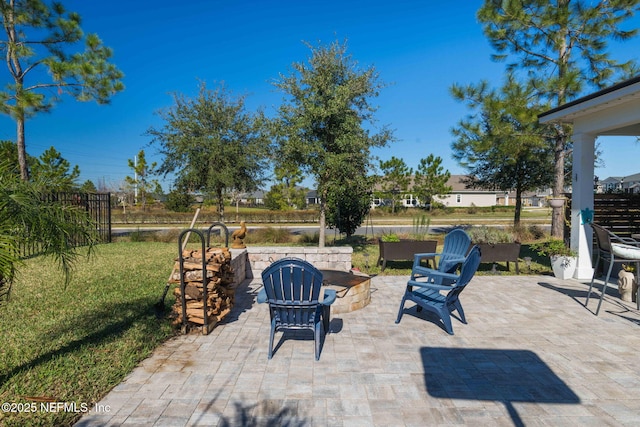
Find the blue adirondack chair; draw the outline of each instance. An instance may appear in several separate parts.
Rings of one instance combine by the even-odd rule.
[[[433,282],[440,284],[445,284],[443,281],[451,283],[446,277],[438,274],[433,274],[434,272],[445,273],[454,273],[457,268],[465,259],[471,243],[471,239],[465,231],[461,229],[454,229],[445,236],[443,250],[439,253],[420,253],[414,254],[414,261],[410,280],[415,280],[421,277],[430,277]],[[438,257],[437,270],[423,266],[421,262],[423,258],[430,259],[434,257]]]
[[[294,330],[311,330],[314,334],[316,360],[319,360],[320,354],[321,340],[329,330],[330,314],[330,305],[335,301],[336,295],[335,291],[330,289],[324,289],[323,300],[319,301],[320,290],[323,280],[323,274],[311,264],[301,259],[295,258],[283,258],[271,264],[262,274],[262,278],[264,286],[257,298],[258,303],[268,302],[270,311],[271,323],[268,358],[272,359],[275,331]]]
[[[400,322],[403,314],[405,302],[409,300],[417,304],[419,310],[424,309],[437,314],[442,321],[447,332],[453,335],[450,313],[456,310],[462,322],[466,324],[466,318],[459,298],[460,294],[473,277],[480,263],[481,255],[479,247],[474,246],[465,259],[460,270],[460,274],[441,272],[433,269],[429,275],[429,281],[409,280],[401,302],[396,323]],[[453,284],[449,285],[437,284],[445,281],[432,280],[436,275]]]

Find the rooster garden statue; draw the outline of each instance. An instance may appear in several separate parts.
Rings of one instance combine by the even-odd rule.
[[[240,221],[240,228],[232,233],[232,237],[233,241],[230,248],[236,249],[240,249],[247,248],[243,240],[245,237],[247,232],[247,228],[245,222],[246,221]]]

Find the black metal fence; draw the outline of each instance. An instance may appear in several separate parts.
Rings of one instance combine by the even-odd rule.
[[[103,243],[110,243],[112,239],[111,228],[111,214],[110,193],[91,193],[69,192],[59,192],[43,195],[43,202],[58,202],[66,206],[76,206],[86,211],[95,225],[99,241]],[[20,247],[21,256],[26,257],[33,256],[38,254],[40,250],[37,245],[29,245],[25,244]],[[73,243],[79,246],[84,244],[81,240]]]

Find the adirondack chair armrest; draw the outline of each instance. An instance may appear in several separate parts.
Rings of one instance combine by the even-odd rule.
[[[257,302],[259,303],[263,303],[267,302],[267,295],[265,290],[264,287],[259,291],[259,292],[257,296]]]
[[[425,277],[441,273],[438,270],[426,267],[423,267],[419,265],[413,267],[411,273],[410,280],[414,280],[417,278],[421,277]]]
[[[414,263],[419,261],[424,258],[430,258],[441,255],[441,253],[415,253],[414,256]]]
[[[419,267],[421,264],[421,260],[425,258],[433,259],[436,257],[442,255],[439,253],[416,253],[415,255],[414,253],[414,258],[413,267]]]
[[[412,286],[429,289],[434,290],[450,290],[455,286],[437,284],[433,283],[425,282],[421,282],[410,280],[408,282],[408,286]],[[460,276],[453,274],[443,274],[443,278],[448,278],[454,280]]]
[[[324,289],[324,293],[322,302],[321,303],[322,305],[327,306],[331,305],[335,300],[336,298],[336,291],[332,289]]]

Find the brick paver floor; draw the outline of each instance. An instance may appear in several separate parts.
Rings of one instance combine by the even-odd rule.
[[[319,361],[314,360],[313,337],[297,334],[280,342],[271,361],[267,359],[269,328],[268,306],[254,302],[260,283],[257,279],[245,281],[237,290],[237,304],[229,318],[207,336],[194,334],[177,337],[164,344],[100,401],[96,409],[83,417],[76,426],[226,426],[245,425],[380,426],[469,425],[476,426],[640,426],[640,316],[634,304],[620,302],[612,285],[598,317],[593,314],[598,300],[592,300],[587,310],[583,305],[589,284],[573,280],[561,281],[552,276],[476,276],[460,297],[469,323],[453,320],[454,336],[448,335],[429,314],[418,313],[410,302],[400,324],[394,323],[407,277],[376,277],[372,279],[372,302],[361,310],[333,316]]]

